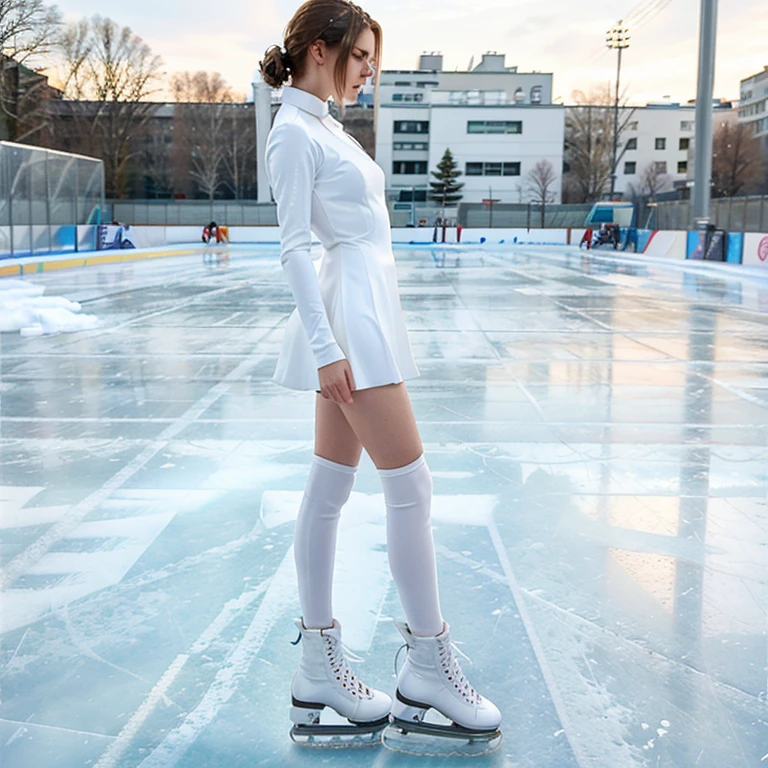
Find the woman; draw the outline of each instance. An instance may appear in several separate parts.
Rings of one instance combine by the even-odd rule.
[[[386,726],[390,709],[396,724],[414,731],[431,707],[455,723],[444,728],[446,736],[499,737],[499,709],[472,689],[452,652],[448,628],[440,611],[430,512],[432,482],[404,380],[418,376],[402,317],[382,170],[328,112],[327,99],[332,96],[337,104],[353,102],[381,59],[382,29],[361,8],[345,0],[310,0],[301,6],[287,26],[283,50],[271,46],[260,65],[264,82],[276,88],[289,81],[267,142],[267,168],[281,226],[281,261],[297,306],[287,325],[274,380],[291,389],[316,391],[315,455],[296,525],[294,546],[303,621],[297,621],[303,642],[302,659],[292,685],[294,737],[323,734],[319,711],[329,706],[351,722],[350,732],[373,734]],[[395,700],[361,682],[346,663],[341,646],[341,628],[333,616],[331,601],[333,565],[340,510],[349,497],[363,447],[369,453],[381,476],[387,510],[388,558],[408,623],[399,627],[409,650],[398,680]],[[309,253],[313,231],[326,249],[317,274]]]

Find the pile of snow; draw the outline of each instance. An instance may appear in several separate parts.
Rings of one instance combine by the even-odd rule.
[[[4,278],[0,280],[0,332],[20,331],[23,336],[31,336],[94,329],[99,323],[97,316],[77,314],[82,310],[80,304],[61,297],[43,297],[44,288],[22,280]]]

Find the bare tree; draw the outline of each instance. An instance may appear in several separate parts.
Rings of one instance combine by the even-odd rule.
[[[144,156],[142,161],[146,175],[151,185],[151,196],[158,197],[169,197],[173,190],[172,137],[172,131],[162,130],[158,125],[153,125],[153,130],[148,131],[144,147]]]
[[[64,71],[62,78],[67,96],[73,99],[90,101],[91,109],[72,111],[79,124],[79,139],[104,161],[107,193],[109,197],[123,198],[127,190],[132,160],[140,150],[139,141],[157,105],[147,100],[156,92],[161,75],[162,60],[154,54],[148,45],[128,27],[121,27],[110,19],[96,16],[89,22],[84,20],[69,27],[62,40],[61,49]]]
[[[653,161],[648,164],[642,172],[640,179],[640,191],[642,195],[650,201],[655,201],[657,195],[661,192],[665,191],[670,185],[670,179],[666,172],[666,164]]]
[[[717,129],[713,138],[712,184],[714,197],[733,196],[757,190],[766,180],[766,165],[763,159],[759,142],[752,133],[751,126],[744,124],[725,122]]]
[[[581,91],[573,91],[574,106],[566,108],[565,133],[565,159],[568,170],[564,179],[564,196],[568,202],[590,202],[601,199],[610,184],[612,165],[614,126],[614,100],[609,86],[591,90],[588,95]],[[626,109],[626,96],[620,99],[619,139],[620,145],[617,157],[617,166],[625,150],[620,143],[634,110]]]
[[[224,158],[227,173],[225,184],[231,191],[235,199],[241,199],[245,197],[249,180],[253,175],[252,171],[257,148],[256,144],[255,121],[252,111],[244,108],[245,105],[232,105],[229,110],[229,118],[226,132],[228,137]]]
[[[212,201],[225,184],[237,192],[238,151],[244,152],[227,119],[230,107],[237,97],[220,74],[200,71],[176,73],[171,80],[171,90],[177,105],[175,109],[175,140],[179,143],[178,150],[190,158],[188,172],[203,193]]]
[[[532,202],[540,204],[541,208],[541,227],[544,228],[545,222],[545,210],[547,202],[552,202],[555,198],[555,193],[550,191],[558,180],[558,176],[553,166],[548,160],[544,159],[537,162],[533,169],[528,172],[526,179],[526,186],[532,197]]]
[[[56,7],[48,7],[40,0],[0,0],[0,119],[0,138],[18,142],[30,139],[40,132],[46,122],[45,103],[52,93],[46,77],[35,71],[35,67],[42,65],[56,45],[60,28],[60,15]]]

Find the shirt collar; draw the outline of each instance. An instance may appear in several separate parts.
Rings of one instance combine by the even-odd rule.
[[[312,94],[306,91],[290,86],[284,86],[282,94],[282,102],[295,106],[321,119],[325,118],[329,113],[329,109],[328,104]]]

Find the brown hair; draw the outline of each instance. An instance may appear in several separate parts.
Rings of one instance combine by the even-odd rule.
[[[300,76],[303,72],[310,47],[316,40],[323,40],[329,48],[340,50],[334,71],[334,82],[340,93],[344,88],[348,61],[357,38],[366,27],[373,32],[376,50],[374,54],[376,83],[378,84],[382,51],[382,31],[380,25],[358,6],[347,0],[307,0],[296,12],[287,25],[284,36],[284,51],[275,45],[268,49],[259,65],[264,82],[274,88],[280,87],[292,77]]]

